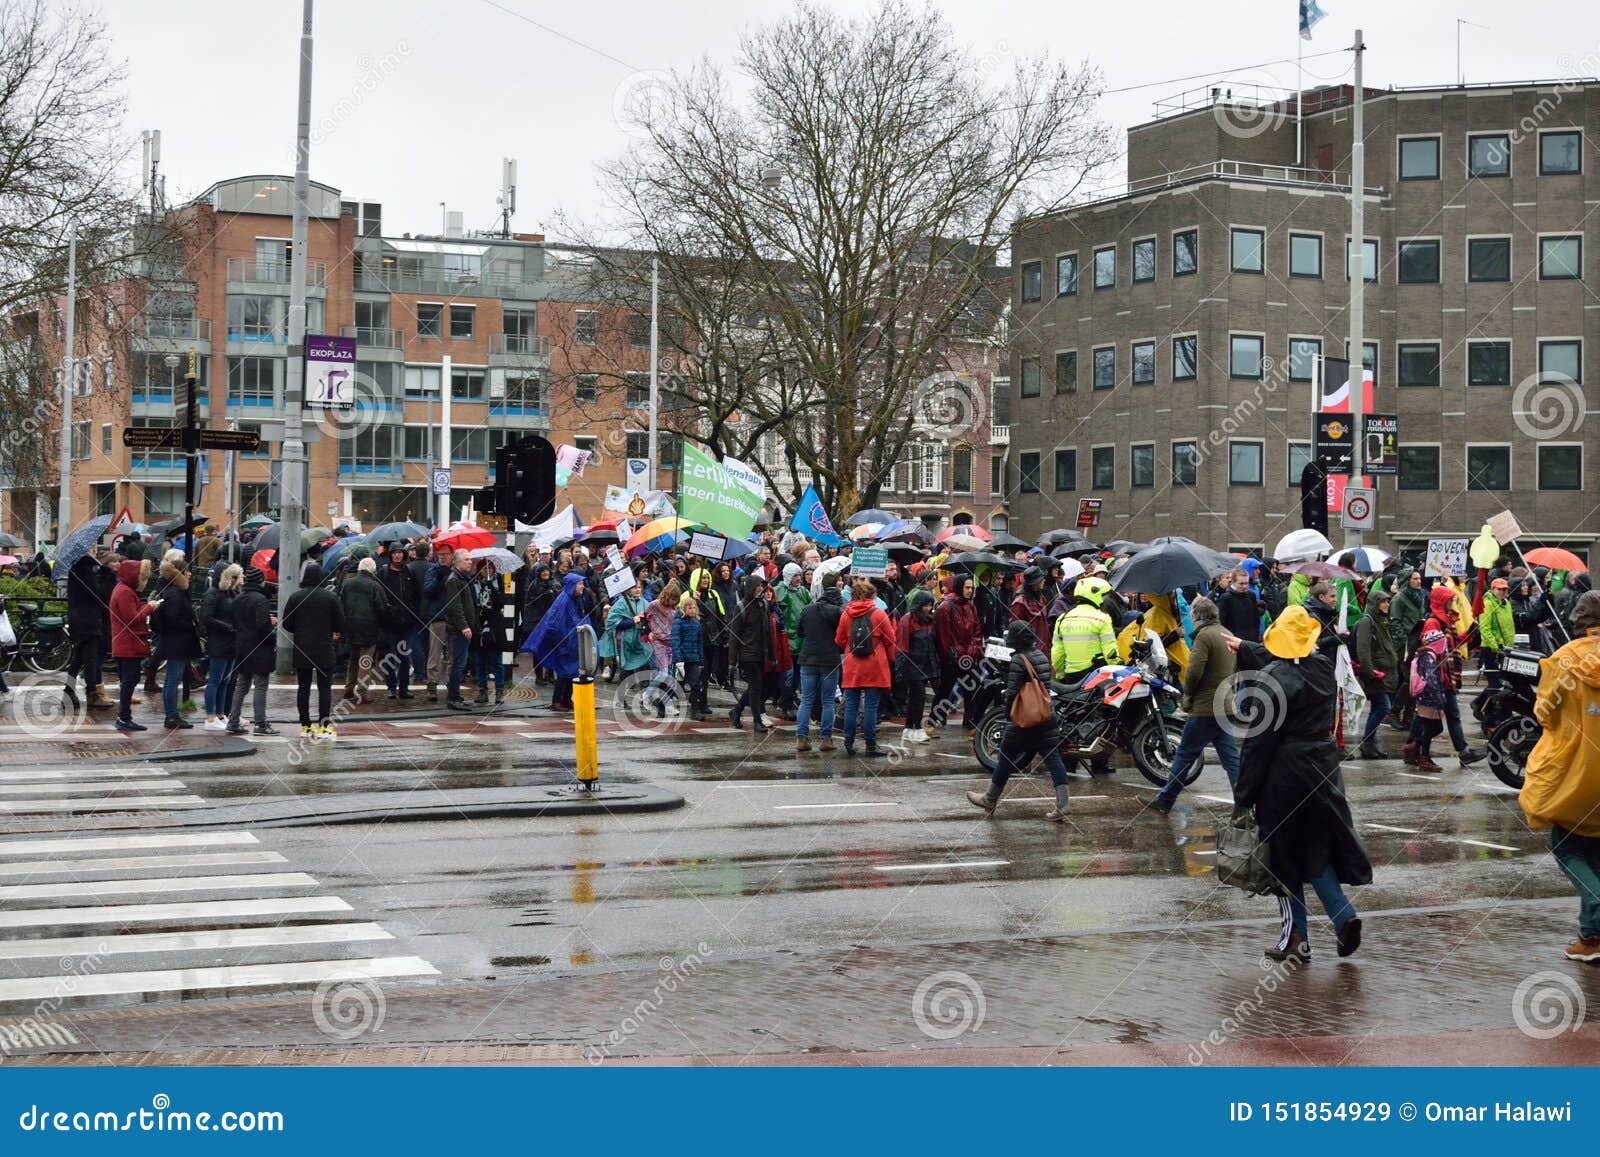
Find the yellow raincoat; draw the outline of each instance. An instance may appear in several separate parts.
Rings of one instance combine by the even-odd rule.
[[[1600,627],[1595,627],[1542,661],[1534,714],[1544,731],[1528,759],[1520,801],[1531,828],[1548,828],[1554,824],[1581,836],[1600,837]]]
[[[1123,663],[1131,662],[1131,645],[1148,631],[1162,638],[1170,664],[1173,681],[1181,684],[1190,653],[1177,612],[1174,595],[1168,594],[1146,595],[1151,604],[1144,612],[1143,624],[1135,619],[1117,635],[1118,647]],[[1175,641],[1167,641],[1175,634]]]

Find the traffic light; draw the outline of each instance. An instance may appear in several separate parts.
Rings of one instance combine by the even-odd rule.
[[[526,523],[533,524],[545,522],[554,515],[556,494],[556,450],[547,439],[537,435],[523,437],[517,448],[512,513]]]
[[[1303,527],[1316,530],[1326,536],[1328,529],[1327,475],[1320,464],[1314,460],[1307,463],[1302,472],[1300,483],[1301,495],[1301,515]]]

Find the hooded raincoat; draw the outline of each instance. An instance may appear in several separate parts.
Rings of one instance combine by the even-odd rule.
[[[536,666],[550,668],[559,678],[572,679],[579,675],[579,650],[576,629],[588,621],[575,589],[585,580],[578,572],[567,572],[562,581],[562,592],[551,604],[519,649],[533,655]]]

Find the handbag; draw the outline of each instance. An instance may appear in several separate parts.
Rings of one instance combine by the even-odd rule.
[[[1270,868],[1270,847],[1268,841],[1262,838],[1254,809],[1250,808],[1235,814],[1216,830],[1216,874],[1219,882],[1239,888],[1252,896],[1276,891],[1277,884]]]
[[[1041,726],[1051,721],[1054,712],[1050,694],[1038,677],[1030,660],[1024,655],[1019,656],[1028,678],[1014,698],[1009,713],[1010,721],[1019,728],[1029,728]]]

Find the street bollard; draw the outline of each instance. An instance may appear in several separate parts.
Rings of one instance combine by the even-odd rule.
[[[576,627],[579,652],[579,673],[573,684],[573,699],[575,731],[577,780],[580,789],[590,791],[597,789],[599,779],[595,706],[595,673],[598,667],[597,641],[593,628],[586,624]]]

